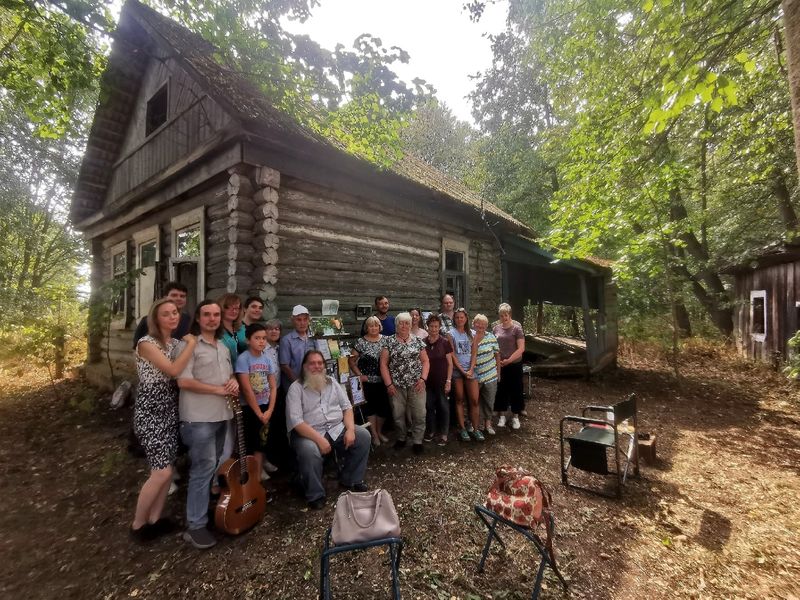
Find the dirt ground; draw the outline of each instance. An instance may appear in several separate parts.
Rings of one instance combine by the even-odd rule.
[[[397,505],[407,545],[403,553],[401,583],[403,597],[463,600],[529,598],[536,559],[530,547],[506,534],[508,551],[493,548],[483,575],[475,569],[485,535],[471,508],[483,498],[496,466],[509,462],[531,469],[552,489],[557,521],[556,552],[572,598],[800,598],[800,387],[763,368],[741,361],[714,347],[698,345],[682,356],[679,381],[657,351],[623,345],[618,371],[595,380],[536,380],[535,397],[527,406],[529,415],[518,432],[503,431],[487,442],[431,447],[422,458],[381,448],[370,457],[369,484],[389,489]],[[278,479],[276,497],[261,525],[244,536],[223,538],[211,551],[197,552],[176,535],[143,547],[130,543],[127,532],[139,487],[145,476],[145,462],[127,454],[130,409],[113,411],[79,380],[58,382],[56,399],[45,375],[23,364],[6,366],[0,374],[0,467],[6,501],[0,516],[0,598],[215,598],[315,598],[317,590],[319,552],[334,506],[313,513]],[[606,499],[560,485],[558,427],[562,415],[579,413],[584,404],[610,404],[632,391],[638,395],[641,429],[658,434],[658,464],[642,466],[641,478],[628,481],[622,500]],[[388,570],[379,550],[333,559],[333,596],[358,599],[389,597]],[[541,598],[565,598],[556,579],[548,570]],[[183,489],[169,500],[169,510],[182,517]]]

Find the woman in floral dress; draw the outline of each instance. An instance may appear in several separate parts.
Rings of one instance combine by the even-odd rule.
[[[383,346],[382,326],[380,320],[375,316],[370,316],[365,323],[366,334],[357,340],[353,348],[349,361],[351,371],[361,382],[366,401],[365,412],[370,425],[373,446],[377,446],[390,440],[382,434],[383,424],[391,415],[390,403],[386,388],[382,381],[380,373],[380,357]]]
[[[163,299],[154,303],[148,316],[148,334],[139,340],[135,351],[139,383],[134,412],[134,429],[147,457],[150,473],[139,494],[134,518],[130,529],[132,537],[138,541],[146,541],[168,531],[174,524],[161,516],[171,482],[178,445],[178,390],[175,377],[187,366],[197,340],[188,334],[184,339],[187,344],[176,358],[179,341],[171,337],[171,332],[178,326],[180,315],[178,308],[171,300]]]

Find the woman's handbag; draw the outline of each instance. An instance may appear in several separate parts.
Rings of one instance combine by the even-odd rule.
[[[497,469],[495,480],[487,493],[485,506],[499,515],[516,524],[526,527],[535,527],[544,521],[543,515],[549,514],[552,502],[549,491],[529,472],[520,468],[504,465]]]
[[[399,519],[390,495],[386,490],[377,489],[369,492],[345,492],[340,495],[336,504],[332,529],[332,540],[335,545],[339,545],[363,542],[383,538],[400,536],[400,528]]]

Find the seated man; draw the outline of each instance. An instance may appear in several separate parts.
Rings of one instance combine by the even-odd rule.
[[[360,492],[368,489],[364,481],[371,436],[364,428],[354,424],[353,409],[346,394],[339,384],[326,375],[324,357],[319,351],[310,350],[304,356],[299,377],[289,388],[286,400],[287,429],[290,433],[290,442],[297,456],[299,473],[307,501],[312,509],[322,509],[326,500],[323,482],[323,456],[334,450],[340,469],[340,484],[347,489]]]

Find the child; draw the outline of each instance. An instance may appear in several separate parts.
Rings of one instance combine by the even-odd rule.
[[[240,401],[243,408],[245,445],[248,453],[252,453],[256,460],[262,480],[267,479],[268,475],[263,470],[264,458],[261,429],[268,424],[275,408],[277,387],[274,368],[265,351],[267,344],[267,331],[262,323],[253,323],[245,327],[245,335],[249,348],[238,357],[235,368],[240,387]]]

